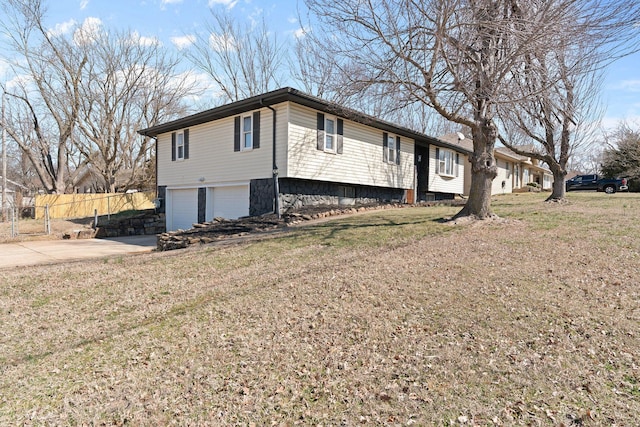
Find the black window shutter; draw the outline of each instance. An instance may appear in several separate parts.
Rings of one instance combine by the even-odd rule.
[[[324,114],[319,112],[317,114],[317,149],[320,150],[324,150],[325,138],[325,123]]]
[[[398,136],[396,140],[396,164],[400,165],[400,137]]]
[[[253,148],[256,149],[260,148],[260,111],[257,111],[253,113],[253,131],[252,129],[253,136],[252,134],[253,142]]]
[[[240,151],[240,130],[241,120],[240,116],[236,116],[234,120],[234,151]]]
[[[185,129],[183,133],[184,153],[184,159],[189,159],[189,129]]]
[[[171,157],[172,161],[176,161],[176,134],[174,131],[171,135]]]
[[[383,133],[383,160],[386,162],[388,162],[388,133],[384,132]]]
[[[337,119],[337,145],[336,149],[338,155],[343,153],[343,120],[341,119]]]
[[[460,163],[459,153],[456,153],[456,157],[455,172],[455,176],[458,177],[459,175],[459,167]]]
[[[439,151],[439,147],[436,147],[436,152],[435,156],[436,160],[436,173],[439,174],[440,172],[440,168]]]

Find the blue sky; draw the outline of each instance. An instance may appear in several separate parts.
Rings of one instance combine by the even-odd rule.
[[[189,35],[202,29],[203,24],[209,16],[209,7],[219,8],[240,18],[253,19],[264,19],[270,29],[277,32],[280,40],[294,37],[301,26],[297,19],[298,0],[276,0],[272,1],[250,0],[49,0],[47,24],[52,28],[63,30],[72,24],[100,22],[109,29],[115,28],[135,30],[141,38],[157,39],[165,46],[175,49],[189,42]],[[602,97],[606,104],[605,127],[613,126],[621,119],[635,120],[640,124],[640,54],[634,54],[615,63],[608,69]]]

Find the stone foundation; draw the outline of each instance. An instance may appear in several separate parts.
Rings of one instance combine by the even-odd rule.
[[[280,204],[282,212],[299,209],[309,206],[341,206],[364,205],[387,203],[404,203],[404,189],[353,185],[330,182],[284,178],[279,181],[280,193]]]

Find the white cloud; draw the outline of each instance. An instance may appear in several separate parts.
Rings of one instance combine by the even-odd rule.
[[[225,34],[219,35],[221,34],[212,33],[209,37],[209,46],[215,51],[219,52],[237,50],[237,41],[230,36]]]
[[[237,4],[238,0],[209,0],[207,5],[211,8],[215,6],[216,5],[222,5],[226,7],[226,8],[230,10],[231,9]]]
[[[56,24],[53,28],[48,30],[47,35],[50,37],[55,37],[67,34],[77,25],[76,21],[72,19],[65,22]]]
[[[298,22],[298,19],[294,17],[289,17],[287,20],[289,23],[294,24]]]
[[[623,90],[629,92],[640,92],[640,80],[625,80],[621,81],[617,88],[618,89]]]
[[[148,37],[140,36],[140,35],[137,31],[133,31],[130,36],[130,40],[133,44],[137,44],[141,46],[150,46],[161,45],[160,40],[154,37]]]
[[[293,36],[297,39],[303,38],[304,36],[310,32],[310,29],[306,27],[302,27],[292,32]]]
[[[193,35],[187,35],[183,36],[179,36],[173,37],[172,36],[171,41],[176,48],[180,50],[186,49],[195,43],[196,39],[197,38]]]
[[[89,2],[89,0],[81,0],[80,5],[80,9],[83,10],[88,6]]]
[[[81,45],[90,44],[94,42],[101,37],[104,32],[103,29],[103,25],[102,21],[98,18],[92,17],[87,17],[84,21],[80,27],[75,31],[73,37],[76,44]]]
[[[15,76],[11,79],[6,82],[6,86],[9,90],[18,88],[30,86],[34,82],[32,76],[25,74]]]
[[[170,4],[179,4],[183,2],[183,0],[162,0],[161,4],[163,5]]]

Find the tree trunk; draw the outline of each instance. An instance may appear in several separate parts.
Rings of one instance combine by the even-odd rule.
[[[470,193],[467,202],[463,208],[454,218],[469,216],[479,219],[486,219],[494,216],[491,207],[492,180],[497,176],[497,168],[494,155],[494,149],[497,133],[494,124],[489,120],[485,120],[483,125],[474,127],[472,131],[473,138],[474,152],[470,159],[471,165],[471,180]]]
[[[560,201],[565,199],[566,193],[565,182],[565,178],[567,174],[566,170],[558,168],[552,168],[554,179],[552,190],[552,194],[545,201]]]

